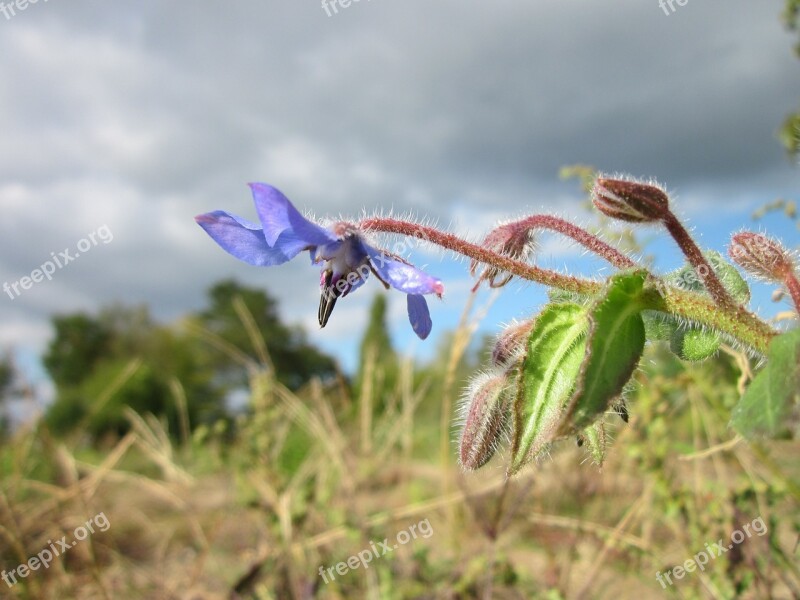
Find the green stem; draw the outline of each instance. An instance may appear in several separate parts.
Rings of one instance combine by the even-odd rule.
[[[679,316],[729,335],[762,355],[766,354],[770,341],[778,332],[756,316],[739,305],[722,309],[713,300],[699,294],[678,289],[661,283],[656,285],[651,294],[646,300],[649,309],[655,310]]]

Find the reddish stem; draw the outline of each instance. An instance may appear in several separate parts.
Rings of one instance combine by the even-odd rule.
[[[784,283],[787,288],[795,306],[796,311],[800,314],[800,281],[794,272],[788,269],[784,276]]]
[[[404,235],[423,239],[480,262],[491,265],[520,277],[546,285],[581,294],[595,294],[603,288],[598,282],[566,275],[515,260],[461,239],[454,235],[426,226],[394,219],[377,217],[361,221],[360,225],[363,229]]]
[[[735,308],[739,306],[725,288],[708,261],[689,233],[675,215],[670,212],[663,220],[665,226],[675,240],[694,268],[698,278],[703,284],[711,296],[718,305],[725,308]]]
[[[532,229],[542,229],[554,231],[572,239],[590,251],[600,256],[616,267],[622,269],[635,267],[636,263],[628,257],[596,236],[581,228],[563,219],[550,215],[533,215],[520,221],[519,223]]]

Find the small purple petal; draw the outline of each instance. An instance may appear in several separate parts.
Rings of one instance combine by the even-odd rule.
[[[213,212],[199,215],[195,217],[196,222],[226,251],[240,260],[256,266],[272,266],[281,264],[290,259],[284,253],[269,246],[264,237],[263,231],[260,226],[247,220],[223,211],[218,210]]]
[[[407,294],[407,305],[409,318],[412,328],[419,338],[423,340],[427,338],[432,328],[432,323],[427,303],[424,296],[416,294]]]
[[[372,247],[367,244],[362,244],[373,267],[383,280],[397,290],[410,294],[429,294],[434,293],[440,296],[444,291],[444,286],[440,280],[431,276],[415,267],[389,255],[385,252]]]
[[[267,184],[251,182],[250,186],[258,215],[263,227],[266,241],[269,245],[278,249],[291,258],[304,249],[328,243],[338,239],[332,232],[306,219],[279,190]]]

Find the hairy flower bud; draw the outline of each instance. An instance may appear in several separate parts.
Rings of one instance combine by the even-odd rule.
[[[465,470],[476,470],[489,461],[496,449],[508,416],[508,381],[504,375],[489,373],[478,376],[472,381],[463,398],[463,426],[460,443],[460,461]]]
[[[753,276],[773,282],[783,283],[787,275],[793,271],[794,267],[789,253],[777,240],[751,232],[742,232],[732,236],[728,251],[731,259]]]
[[[534,230],[527,219],[500,225],[486,235],[481,245],[486,249],[516,260],[526,260],[533,252],[535,247],[534,236]],[[497,288],[504,286],[511,280],[512,275],[507,273],[503,274],[501,279],[501,272],[496,266],[486,265],[474,289],[484,280],[489,281],[490,287]],[[470,266],[470,272],[474,276],[478,269],[479,265],[478,261],[472,260]]]
[[[492,353],[492,363],[496,366],[506,366],[513,362],[516,358],[521,358],[524,354],[528,339],[534,324],[534,319],[528,319],[521,322],[515,322],[510,325],[498,335]]]
[[[640,223],[646,223],[660,221],[670,215],[668,197],[665,191],[656,185],[634,181],[599,177],[594,184],[591,194],[595,207],[607,216],[627,222]]]

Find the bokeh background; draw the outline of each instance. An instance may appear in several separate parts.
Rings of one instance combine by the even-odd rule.
[[[256,219],[246,182],[263,180],[280,188],[300,209],[322,220],[377,214],[404,214],[478,240],[500,219],[547,211],[594,228],[663,272],[681,265],[681,257],[659,229],[640,229],[634,237],[596,220],[578,178],[564,176],[569,165],[656,179],[671,191],[674,205],[705,247],[723,252],[732,231],[760,227],[796,246],[800,237],[792,202],[797,196],[799,130],[789,116],[799,108],[800,80],[792,20],[797,2],[731,0],[660,7],[656,0],[511,2],[361,0],[329,12],[317,1],[186,3],[39,0],[23,9],[11,2],[0,14],[0,115],[0,283],[13,283],[103,226],[114,235],[17,297],[0,294],[0,340],[6,371],[2,560],[10,569],[79,517],[105,510],[113,526],[86,551],[10,588],[0,582],[0,597],[297,597],[624,597],[731,597],[730,593],[798,597],[796,555],[774,553],[763,573],[741,558],[752,579],[745,585],[728,562],[670,592],[657,585],[654,566],[678,562],[734,527],[733,515],[755,517],[771,505],[784,523],[796,523],[796,484],[768,448],[664,466],[682,448],[687,454],[730,441],[725,408],[736,394],[738,359],[725,353],[704,368],[675,363],[646,375],[639,423],[601,472],[576,449],[557,454],[519,483],[505,547],[491,517],[503,479],[501,459],[484,474],[463,479],[449,441],[456,398],[500,324],[532,315],[546,299],[545,290],[513,281],[500,295],[481,290],[473,299],[467,262],[422,244],[408,258],[445,281],[445,298],[431,302],[434,333],[421,343],[408,326],[402,294],[386,294],[373,282],[339,303],[324,330],[317,323],[318,273],[303,256],[275,269],[249,267],[221,251],[193,221],[194,215],[219,208]],[[436,534],[374,570],[353,571],[335,585],[321,584],[315,571],[404,528],[395,519],[429,519]],[[602,277],[608,268],[555,236],[541,237],[536,262],[560,270]],[[768,319],[790,309],[767,285],[755,284],[751,309]],[[663,508],[667,523],[625,513],[626,501]],[[571,572],[579,567],[610,588],[599,588]],[[790,524],[774,547],[790,548]],[[40,420],[59,401],[57,415]],[[673,439],[665,427],[681,423]]]

